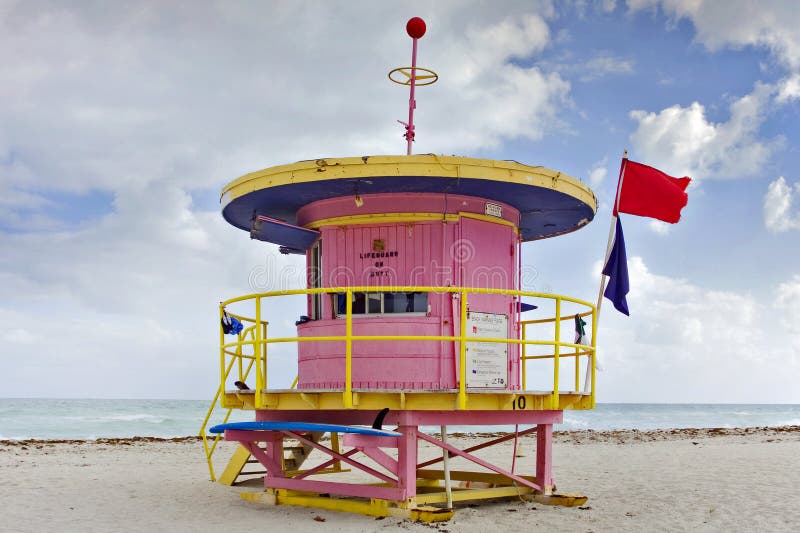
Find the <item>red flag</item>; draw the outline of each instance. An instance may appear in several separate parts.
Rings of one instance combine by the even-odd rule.
[[[691,181],[690,177],[675,178],[668,175],[655,168],[636,162],[625,160],[622,172],[621,189],[618,193],[618,200],[614,210],[614,217],[620,212],[641,216],[654,218],[669,223],[675,223],[680,220],[681,210],[688,202],[688,196],[685,190]]]

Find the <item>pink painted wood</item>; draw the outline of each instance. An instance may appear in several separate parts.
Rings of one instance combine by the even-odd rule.
[[[521,431],[516,434],[512,433],[499,438],[484,442],[474,446],[466,448],[463,451],[468,453],[496,445],[497,444],[511,440],[518,436],[523,436],[537,431],[537,426],[526,430]],[[443,457],[438,457],[431,460],[418,464],[416,469],[421,469],[443,461]]]
[[[333,465],[340,460],[339,459],[333,458],[317,466],[299,474],[293,477],[296,479],[302,479],[308,477],[317,473]],[[360,450],[354,448],[342,454],[347,457],[352,456]]]
[[[517,237],[512,226],[461,216],[457,221],[428,221],[345,225],[335,224],[320,227],[322,252],[321,287],[370,286],[458,286],[509,289],[516,289]],[[414,341],[355,341],[352,347],[353,366],[352,387],[360,389],[438,390],[458,388],[457,341],[420,340]],[[396,212],[473,213],[484,216],[486,199],[454,195],[445,202],[441,194],[420,193],[412,194],[387,193],[364,196],[365,204],[358,208],[350,197],[317,201],[301,209],[297,216],[301,224],[343,216]],[[450,293],[427,293],[427,308],[416,314],[388,313],[378,316],[354,315],[353,335],[405,335],[454,336],[460,334],[458,303]],[[339,389],[344,387],[344,341],[298,343],[298,389]],[[339,336],[344,334],[344,320],[338,316],[338,295],[322,295],[321,318],[298,325],[299,337]],[[516,339],[519,331],[516,303],[512,296],[472,294],[468,302],[470,311],[500,314],[508,316],[508,336]],[[518,345],[508,345],[507,380],[498,388],[516,390],[520,388]],[[519,220],[519,212],[503,204],[501,219],[516,226]]]
[[[347,496],[370,498],[377,498],[397,501],[405,499],[404,492],[400,488],[369,485],[362,485],[346,483],[286,478],[270,478],[269,485],[264,484],[266,488],[276,488],[342,495]]]
[[[537,482],[542,488],[541,490],[546,494],[551,494],[553,485],[552,470],[552,444],[553,428],[551,424],[541,424],[537,426],[537,452],[536,475]]]
[[[379,448],[366,446],[367,447],[360,447],[359,450],[392,473],[397,475],[399,467],[399,462]]]
[[[415,426],[401,426],[396,429],[403,435],[398,438],[398,487],[401,492],[401,499],[408,499],[416,496],[416,467],[418,454],[417,439],[420,434]]]
[[[342,437],[342,442],[344,445],[356,447],[389,448],[398,448],[398,437],[388,437],[368,435],[354,434],[350,434],[344,434]]]
[[[417,425],[400,425],[397,429],[402,437],[375,437],[356,435],[344,435],[343,444],[355,446],[344,453],[339,453],[298,433],[287,431],[248,431],[226,430],[225,439],[240,441],[267,470],[264,480],[265,487],[329,493],[338,495],[403,500],[416,496],[417,470],[439,462],[440,458],[418,464],[418,440],[425,441],[448,451],[451,456],[458,456],[503,476],[515,482],[546,494],[552,493],[552,423],[540,423],[536,427],[520,431],[518,435],[525,435],[535,431],[537,435],[536,468],[535,483],[475,456],[471,452],[504,442],[515,437],[513,433],[463,450],[418,431]],[[286,477],[282,465],[284,436],[293,438],[328,455],[332,458],[308,471],[291,478]],[[390,487],[310,480],[306,478],[336,463],[340,461],[394,486]],[[359,450],[398,478],[394,479],[352,458]],[[396,460],[380,449],[397,447],[398,453]],[[548,420],[560,420],[562,412],[550,411]],[[266,450],[259,448],[258,441],[267,443]]]
[[[347,455],[339,453],[319,443],[313,441],[297,433],[286,431],[285,434],[311,447],[319,450],[334,458],[346,463],[385,482],[395,484],[397,481],[386,475],[370,467],[352,459]]]
[[[519,483],[532,488],[537,491],[542,491],[540,486],[512,473],[494,465],[475,456],[457,448],[449,444],[444,443],[423,433],[418,433],[419,438],[446,450],[457,456],[462,457],[472,462]]]

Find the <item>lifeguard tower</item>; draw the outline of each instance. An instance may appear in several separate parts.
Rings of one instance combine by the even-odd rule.
[[[390,78],[410,88],[406,155],[314,159],[257,171],[234,180],[223,188],[221,202],[223,218],[255,239],[279,245],[282,253],[305,255],[308,287],[240,296],[220,303],[220,386],[212,407],[254,411],[254,422],[215,428],[242,445],[219,479],[231,485],[256,461],[263,467],[264,491],[243,495],[257,501],[435,521],[451,518],[455,502],[495,498],[529,498],[561,505],[581,504],[586,497],[555,494],[552,470],[552,431],[566,409],[594,408],[596,309],[591,303],[567,296],[521,290],[521,244],[573,232],[592,221],[598,204],[592,191],[580,182],[555,170],[513,162],[434,155],[410,155],[414,132],[415,86],[436,82],[436,73],[416,66],[417,41],[426,32],[422,19],[412,19],[406,27],[413,40],[412,66],[392,71]],[[477,456],[477,450],[519,438],[535,432],[535,460],[516,459],[513,453],[501,467]],[[447,425],[480,427],[515,426],[516,430],[463,450],[447,442]],[[296,347],[297,378],[279,388],[269,386],[272,358],[278,347]],[[217,441],[207,434],[208,416],[201,429],[213,480],[216,476],[210,459]],[[306,308],[292,316],[284,303],[303,294]],[[287,318],[296,323],[296,334],[271,334]],[[438,456],[420,459],[420,442],[440,449]],[[590,335],[576,337],[574,325],[588,324]],[[465,470],[450,468],[456,462],[470,466]]]

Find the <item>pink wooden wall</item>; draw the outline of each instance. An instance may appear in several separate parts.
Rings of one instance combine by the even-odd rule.
[[[322,259],[321,286],[458,286],[515,289],[518,245],[514,226],[462,216],[456,221],[445,220],[321,226]],[[457,343],[437,341],[360,341],[353,344],[353,384],[354,388],[431,390],[457,388]],[[483,215],[486,201],[479,198],[450,196],[445,203],[441,194],[385,194],[364,196],[364,203],[359,209],[351,198],[325,200],[305,206],[297,216],[301,224],[334,217],[379,213],[474,213]],[[419,315],[387,314],[379,316],[353,316],[354,335],[459,335],[459,302],[448,293],[428,293],[428,311]],[[344,342],[308,342],[298,344],[298,389],[329,389],[344,387]],[[504,314],[509,317],[509,336],[515,339],[517,334],[517,314],[512,297],[503,295],[472,295],[468,301],[470,311]],[[298,336],[343,335],[345,323],[344,318],[335,318],[336,305],[333,298],[324,296],[321,318],[298,326]],[[508,388],[519,389],[519,346],[509,344],[509,371]],[[503,204],[503,218],[516,225],[519,214],[512,208]],[[383,250],[375,250],[375,241],[383,241]]]

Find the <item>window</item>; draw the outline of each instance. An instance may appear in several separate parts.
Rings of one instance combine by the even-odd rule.
[[[310,251],[310,261],[309,284],[310,288],[321,288],[322,272],[321,256],[322,254],[321,240],[318,240],[312,247]],[[314,320],[322,319],[322,294],[312,294],[310,304],[310,318]]]
[[[427,293],[415,292],[393,292],[371,293],[357,292],[352,294],[352,315],[377,315],[400,314],[426,314],[428,309],[428,302]],[[337,298],[337,315],[343,317],[346,313],[346,294],[339,294]]]

